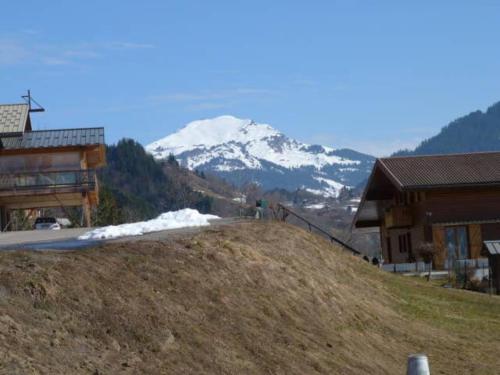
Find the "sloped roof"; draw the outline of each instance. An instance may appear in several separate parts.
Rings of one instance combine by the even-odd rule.
[[[377,163],[398,188],[405,190],[407,189],[449,187],[457,187],[473,185],[492,185],[500,184],[500,152],[482,152],[480,153],[470,153],[441,155],[397,157],[379,159]]]
[[[24,132],[27,124],[28,124],[29,112],[29,104],[8,104],[6,105],[0,105],[0,134],[19,133]]]
[[[473,153],[383,158],[377,160],[367,184],[359,207],[353,221],[356,228],[379,226],[380,221],[384,214],[384,201],[389,200],[398,192],[450,188],[483,188],[492,186],[500,187],[500,152]]]
[[[27,132],[18,136],[3,136],[0,140],[4,150],[33,149],[61,147],[102,145],[105,144],[104,135],[104,128],[82,128],[78,129],[67,129],[47,130]]]

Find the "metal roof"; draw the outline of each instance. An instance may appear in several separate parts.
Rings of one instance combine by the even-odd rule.
[[[17,133],[23,133],[25,129],[28,122],[29,108],[29,104],[8,104],[6,105],[0,105],[0,134]]]
[[[399,188],[406,189],[448,187],[478,185],[500,185],[500,152],[483,152],[479,153],[471,153],[440,155],[381,158],[377,163]]]
[[[53,130],[31,131],[18,136],[14,136],[2,137],[0,140],[4,150],[33,149],[60,147],[83,146],[100,145],[105,143],[104,138],[104,128],[82,128],[78,129],[63,129]]]
[[[488,251],[491,255],[500,255],[500,240],[495,240],[497,241],[484,241],[484,243]]]

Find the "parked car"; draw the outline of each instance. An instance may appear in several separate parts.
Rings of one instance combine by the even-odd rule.
[[[35,220],[34,229],[39,230],[59,230],[61,229],[61,225],[57,222],[56,218],[52,217],[40,217]]]

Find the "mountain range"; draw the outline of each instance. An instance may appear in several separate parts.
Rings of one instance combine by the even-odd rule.
[[[316,194],[331,197],[337,197],[342,188],[355,186],[362,182],[371,171],[375,158],[369,155],[348,149],[334,149],[326,146],[305,144],[289,137],[267,124],[261,124],[249,119],[240,119],[233,116],[222,116],[192,122],[176,132],[145,147],[157,159],[166,159],[172,153],[182,166],[195,170],[211,172],[238,186],[256,182],[265,190],[280,188],[291,190],[303,189]]]
[[[328,197],[336,197],[343,187],[356,187],[361,192],[376,158],[369,155],[349,149],[336,149],[319,145],[309,145],[290,138],[269,125],[230,116],[221,116],[211,119],[193,121],[178,131],[147,146],[146,150],[159,160],[165,159],[172,153],[182,165],[192,170],[207,171],[213,173],[238,186],[253,182],[259,183],[264,190],[279,188],[291,191],[302,189]],[[392,156],[417,155],[493,151],[500,151],[500,101],[484,111],[476,111],[455,120],[444,126],[438,134],[421,142],[414,150],[401,150]]]

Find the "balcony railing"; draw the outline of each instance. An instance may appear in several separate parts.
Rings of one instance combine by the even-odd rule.
[[[78,188],[80,187],[86,190],[94,190],[96,183],[96,175],[95,170],[68,170],[64,171],[36,172],[31,172],[11,174],[0,174],[0,192],[11,191],[62,188],[73,187]]]
[[[410,207],[402,206],[392,206],[385,214],[385,223],[387,228],[395,228],[408,227],[413,224],[412,212]]]

